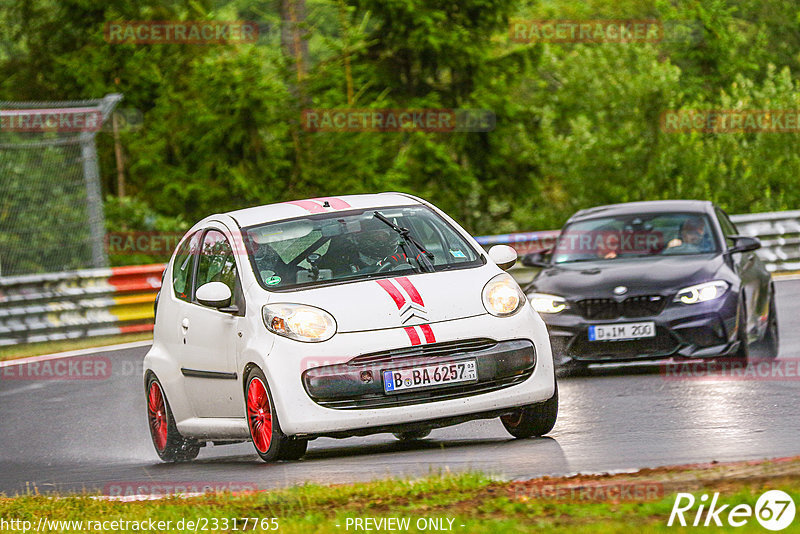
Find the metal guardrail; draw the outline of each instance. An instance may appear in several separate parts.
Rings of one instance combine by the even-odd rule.
[[[153,303],[157,292],[160,288],[164,265],[158,264],[0,278],[0,346],[94,336],[151,331],[153,327]],[[800,210],[792,211],[732,216],[741,234],[759,238],[764,246],[757,252],[772,272],[800,270]],[[520,255],[551,247],[559,234],[558,230],[542,231],[477,237],[478,242],[486,248],[496,244],[510,244]],[[518,265],[511,272],[520,283],[529,282],[535,271]]]
[[[0,278],[0,346],[5,346],[44,341],[151,331],[153,327],[153,303],[161,282],[164,265],[122,267]]]
[[[757,251],[757,255],[762,259],[770,272],[780,272],[800,270],[800,210],[790,211],[739,215],[731,217],[741,234],[758,238],[762,244],[762,248]]]

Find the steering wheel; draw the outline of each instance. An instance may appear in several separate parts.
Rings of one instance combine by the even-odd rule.
[[[392,269],[397,265],[390,263],[392,262],[386,262],[381,264],[375,272],[384,272]]]

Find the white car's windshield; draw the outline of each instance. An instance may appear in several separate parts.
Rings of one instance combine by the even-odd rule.
[[[559,237],[553,256],[553,263],[563,263],[581,261],[598,261],[622,259],[636,257],[649,257],[673,255],[687,255],[709,253],[718,251],[718,244],[706,215],[691,213],[652,213],[639,215],[625,215],[598,218],[575,222],[566,226]]]
[[[426,272],[482,265],[481,257],[463,238],[460,234],[429,208],[421,206],[379,208],[355,212],[322,214],[250,227],[244,230],[248,253],[260,284],[268,289],[278,289],[405,273]],[[405,238],[399,229],[409,230]],[[376,210],[384,220],[375,215]]]

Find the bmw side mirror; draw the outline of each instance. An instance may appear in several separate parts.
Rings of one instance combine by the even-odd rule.
[[[197,289],[196,294],[197,301],[204,306],[220,309],[228,307],[231,303],[232,295],[230,288],[225,284],[221,282],[210,282],[203,285]],[[229,310],[220,310],[224,312]]]
[[[507,270],[515,264],[518,258],[516,250],[508,245],[495,245],[489,249],[488,254],[491,259],[503,270]]]
[[[522,265],[529,267],[549,267],[549,257],[553,249],[546,249],[541,251],[533,253],[528,254],[522,257]]]
[[[754,251],[762,247],[760,240],[756,238],[745,236],[730,236],[734,241],[734,245],[728,248],[728,253],[738,253]]]

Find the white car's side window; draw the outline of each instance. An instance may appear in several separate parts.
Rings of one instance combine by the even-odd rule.
[[[176,255],[173,266],[173,276],[172,282],[174,294],[179,299],[187,302],[191,299],[192,276],[194,265],[194,260],[199,250],[199,243],[201,232],[198,231],[188,239],[182,243]]]
[[[211,282],[221,282],[226,284],[230,289],[233,295],[239,294],[237,268],[232,248],[228,240],[219,230],[208,230],[205,234],[199,254],[195,286],[195,290],[205,284]]]

